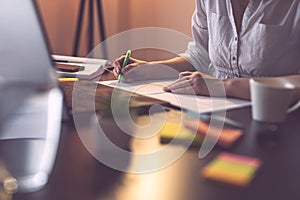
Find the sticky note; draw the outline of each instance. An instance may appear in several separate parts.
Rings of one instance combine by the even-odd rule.
[[[225,127],[214,127],[212,124],[211,127],[208,123],[201,121],[203,120],[192,120],[194,121],[187,122],[185,123],[185,127],[190,130],[196,132],[204,137],[216,138],[217,136],[217,143],[221,146],[225,148],[228,148],[232,146],[235,141],[241,137],[243,133],[241,129],[237,129]]]
[[[243,156],[227,153],[221,153],[210,163],[203,169],[202,174],[205,178],[226,183],[228,183],[240,186],[247,186],[251,181],[254,177],[256,172],[261,165],[261,163],[259,159]]]
[[[182,144],[186,142],[192,141],[192,142],[191,146],[198,147],[196,146],[201,146],[203,139],[203,137],[198,134],[195,133],[190,130],[187,129],[182,125],[178,123],[171,122],[167,122],[162,128],[160,131],[160,139],[161,143],[168,143],[172,141],[178,144]]]
[[[61,82],[72,82],[80,80],[79,79],[75,77],[73,78],[69,77],[71,78],[67,77],[68,78],[64,77],[62,77],[58,78],[58,81]]]

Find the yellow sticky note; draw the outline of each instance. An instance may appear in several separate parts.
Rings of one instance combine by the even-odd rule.
[[[62,77],[58,78],[58,81],[61,82],[72,82],[80,80],[79,79],[75,77],[73,78],[69,77],[71,78],[67,77]]]
[[[168,143],[172,141],[173,142],[179,144],[183,144],[186,142],[192,141],[191,146],[201,146],[203,139],[199,134],[194,133],[178,123],[175,123],[167,122],[162,128],[160,132],[160,141],[163,143]]]

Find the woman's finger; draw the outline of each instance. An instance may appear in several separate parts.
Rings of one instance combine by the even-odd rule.
[[[178,79],[172,83],[168,85],[163,87],[163,89],[164,91],[171,92],[171,88],[175,85],[187,79],[181,78]]]
[[[122,71],[123,73],[127,73],[129,71],[133,69],[139,65],[138,63],[130,63],[126,65],[127,66],[122,67]]]
[[[113,73],[115,77],[118,77],[119,73],[120,75],[121,68],[120,64],[118,62],[114,61],[112,64],[113,69]]]
[[[187,76],[191,76],[193,73],[194,72],[187,71],[179,73],[179,78],[186,77]]]
[[[192,87],[191,82],[189,80],[183,79],[181,79],[167,86],[163,87],[164,92],[165,91],[172,92],[175,90],[182,88]]]
[[[174,89],[173,88],[172,93],[179,94],[195,94],[193,87],[189,86],[185,87],[183,87]]]
[[[173,87],[173,85],[176,85],[181,82],[189,81],[190,79],[190,77],[186,76],[184,77],[178,78],[177,80],[167,86],[169,87]]]

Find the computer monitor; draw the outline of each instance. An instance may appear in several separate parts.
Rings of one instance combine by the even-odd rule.
[[[35,0],[0,0],[0,25],[1,29],[0,34],[0,83],[7,85],[13,83],[13,84],[18,83],[32,84],[32,87],[36,87],[38,88],[43,87],[48,84],[49,78],[49,71],[53,65],[50,55],[48,45],[38,11]]]
[[[47,88],[50,80],[50,74],[53,69],[53,63],[51,57],[47,40],[44,29],[40,20],[40,16],[38,10],[35,0],[0,0],[0,25],[1,29],[0,34],[0,112],[0,128],[2,122],[6,119],[8,114],[17,107],[18,107],[25,98],[41,88]]]
[[[43,188],[47,182],[55,160],[60,133],[62,109],[62,92],[56,87],[52,87],[51,74],[54,71],[50,53],[45,35],[36,4],[36,0],[0,0],[0,71],[0,162],[0,187],[5,189],[6,184],[11,186],[16,184],[19,191],[30,192]],[[12,188],[8,186],[9,193]],[[3,171],[8,172],[3,174]]]

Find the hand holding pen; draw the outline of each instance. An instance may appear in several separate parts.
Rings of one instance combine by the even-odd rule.
[[[141,60],[135,59],[131,57],[131,50],[127,51],[126,55],[122,55],[121,57],[117,59],[112,63],[112,67],[114,67],[113,71],[114,75],[117,79],[121,81],[121,80],[126,82],[125,76],[123,80],[123,75],[134,68],[135,68],[143,64],[145,64],[148,62]],[[128,57],[127,60],[126,62],[126,57]],[[121,78],[120,76],[121,73]]]
[[[131,50],[128,50],[126,54],[123,62],[122,67],[123,69],[128,63],[129,59],[131,55]],[[118,76],[118,83],[122,80],[123,74],[122,70],[121,70]]]

